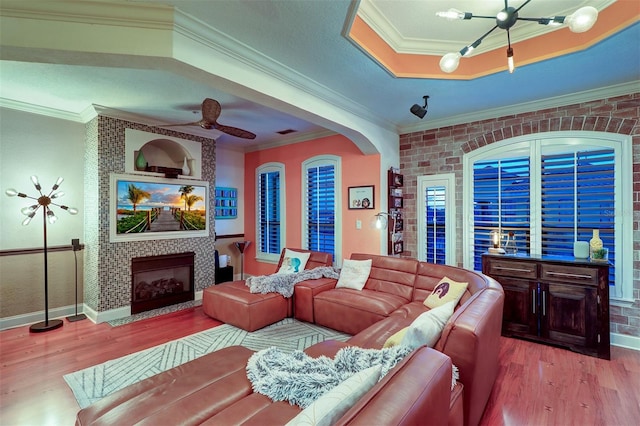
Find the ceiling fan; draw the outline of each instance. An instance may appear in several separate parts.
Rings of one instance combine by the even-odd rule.
[[[257,136],[253,133],[239,128],[223,125],[217,122],[222,109],[220,103],[216,100],[207,97],[202,103],[202,119],[198,121],[193,122],[169,125],[163,125],[158,127],[173,127],[197,125],[208,130],[215,129],[232,136],[247,139],[253,139]]]

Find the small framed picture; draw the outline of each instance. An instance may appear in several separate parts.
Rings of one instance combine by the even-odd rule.
[[[390,197],[390,207],[395,208],[403,208],[403,198],[401,197]]]
[[[369,186],[362,186],[348,187],[348,209],[375,209],[374,195],[374,191],[375,185]]]

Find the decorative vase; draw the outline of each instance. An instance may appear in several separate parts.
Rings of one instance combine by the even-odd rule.
[[[182,175],[187,176],[189,176],[191,172],[191,171],[188,165],[188,161],[186,157],[184,157],[184,160],[182,168]]]
[[[593,253],[603,248],[603,243],[599,236],[599,230],[595,229],[593,231],[593,236],[589,243],[591,257],[593,257]]]
[[[147,164],[147,162],[143,154],[143,150],[139,150],[136,157],[135,162],[135,166],[136,170],[146,170]]]

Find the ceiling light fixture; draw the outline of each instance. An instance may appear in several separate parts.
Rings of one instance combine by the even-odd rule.
[[[427,99],[428,101],[429,96],[425,95],[424,97],[423,95],[424,102],[424,106],[419,106],[421,105],[415,104],[410,108],[410,112],[415,115],[421,119],[422,119],[426,116],[428,108]]]
[[[579,9],[571,15],[567,16],[555,16],[548,18],[529,18],[519,17],[518,12],[532,0],[527,0],[521,6],[516,9],[507,5],[509,0],[505,0],[505,7],[495,17],[491,16],[486,16],[474,15],[470,12],[462,12],[455,9],[451,9],[443,12],[437,12],[436,16],[451,20],[467,20],[475,18],[495,19],[496,25],[491,29],[470,45],[466,46],[458,52],[447,53],[440,61],[440,67],[443,72],[450,73],[456,70],[459,65],[460,58],[464,56],[468,56],[474,49],[478,47],[485,38],[497,28],[506,29],[508,43],[507,54],[508,68],[511,73],[515,69],[509,29],[519,20],[536,22],[542,25],[558,26],[563,24],[567,24],[572,32],[579,33],[587,31],[594,25],[598,17],[598,13],[597,9],[591,6],[586,6]]]

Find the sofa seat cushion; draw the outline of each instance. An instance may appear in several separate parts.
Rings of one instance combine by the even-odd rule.
[[[247,379],[245,369],[247,361],[254,351],[240,346],[232,346],[201,357],[136,383],[110,395],[82,410],[78,413],[76,425],[84,425],[137,424],[144,421],[148,424],[199,424],[221,412],[252,393],[251,382]]]
[[[393,335],[403,329],[411,325],[412,319],[406,318],[396,315],[392,315],[369,326],[349,339],[346,344],[363,348],[378,349],[383,348],[385,342]]]
[[[316,324],[324,326],[350,334],[356,334],[373,324],[383,319],[409,301],[397,295],[366,289],[359,291],[346,288],[336,288],[317,294],[314,299],[314,316]]]

